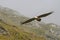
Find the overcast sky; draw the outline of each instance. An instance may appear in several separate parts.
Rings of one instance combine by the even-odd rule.
[[[60,25],[60,0],[0,0],[0,5],[2,5],[2,6],[10,8],[16,10],[22,14],[28,17],[32,17],[43,14],[47,12],[54,11],[54,13],[49,16],[45,18],[44,17],[42,21],[48,23],[54,23]]]

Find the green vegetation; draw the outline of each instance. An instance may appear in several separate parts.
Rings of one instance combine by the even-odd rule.
[[[41,22],[33,21],[29,23],[21,25],[21,22],[23,22],[28,19],[30,19],[22,15],[18,12],[8,8],[2,7],[0,9],[0,40],[60,40],[60,26],[59,26],[55,24],[51,23],[45,24],[47,23]],[[20,14],[20,15],[19,16],[19,14]]]
[[[0,26],[5,29],[4,32],[2,32],[2,34],[0,34],[0,40],[45,40],[45,37],[42,36],[38,36],[35,34],[34,33],[30,33],[25,31],[26,31],[19,27],[14,26],[6,24],[3,21],[0,21]],[[2,28],[1,30],[3,30]],[[1,33],[1,32],[0,33]]]

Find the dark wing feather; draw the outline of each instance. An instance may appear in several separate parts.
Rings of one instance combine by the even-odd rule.
[[[22,23],[23,24],[28,23],[36,19],[34,18],[32,18]]]
[[[39,16],[37,16],[38,18],[43,17],[45,17],[53,13],[54,12],[50,12]]]

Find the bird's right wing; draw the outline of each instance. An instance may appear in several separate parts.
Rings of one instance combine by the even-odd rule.
[[[34,18],[32,18],[22,23],[23,24],[28,23],[36,19]]]
[[[43,17],[45,17],[53,13],[53,11],[45,14],[44,14],[37,16],[38,18]]]

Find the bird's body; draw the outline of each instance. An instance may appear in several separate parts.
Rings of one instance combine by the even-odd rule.
[[[21,23],[24,24],[25,24],[30,22],[34,20],[41,21],[41,18],[44,17],[45,17],[53,13],[54,12],[50,12],[48,13],[37,16],[34,17],[24,22]]]

